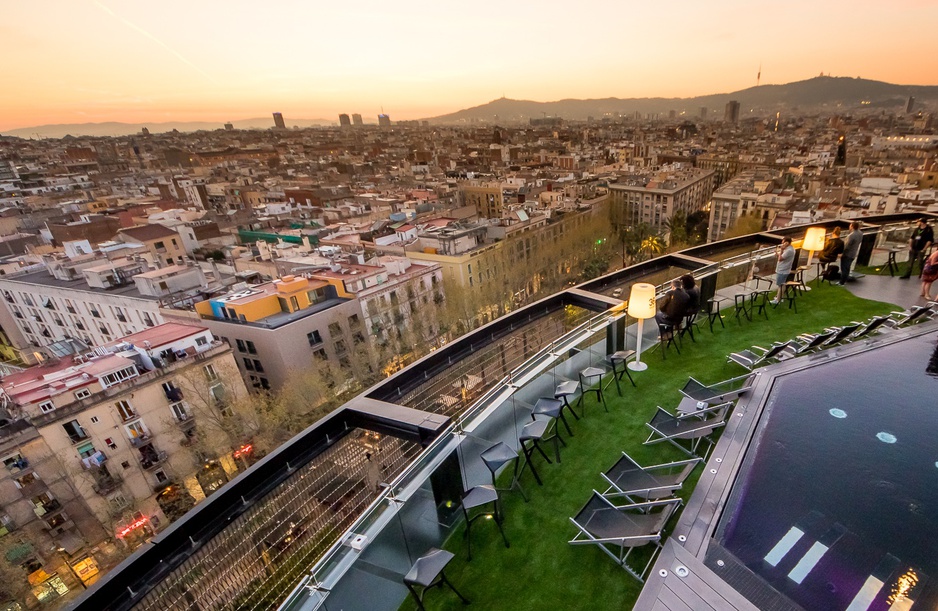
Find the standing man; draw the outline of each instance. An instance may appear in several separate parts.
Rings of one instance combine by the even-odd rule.
[[[792,241],[790,237],[784,236],[780,245],[776,249],[777,262],[776,267],[776,283],[778,288],[776,298],[770,302],[774,305],[778,304],[782,299],[784,295],[785,285],[791,272],[795,256],[795,252],[792,246]]]
[[[931,246],[934,240],[933,230],[927,223],[925,218],[918,219],[918,225],[909,241],[909,265],[906,274],[899,277],[902,279],[910,279],[916,260],[921,270],[923,266],[925,253]]]
[[[855,221],[850,223],[850,232],[847,238],[843,253],[841,259],[841,272],[840,285],[845,285],[849,277],[850,270],[857,258],[862,241],[862,235],[859,222]]]

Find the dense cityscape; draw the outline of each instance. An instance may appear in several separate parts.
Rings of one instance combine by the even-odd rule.
[[[708,242],[825,221],[938,211],[938,144],[931,103],[908,97],[895,106],[747,114],[734,99],[721,108],[569,119],[547,116],[524,120],[474,119],[455,124],[341,114],[333,127],[293,128],[289,117],[274,111],[268,129],[235,129],[230,123],[212,131],[151,133],[145,125],[133,136],[0,137],[0,400],[0,577],[0,609],[60,608],[141,547],[295,436],[361,393],[470,332],[554,294],[634,264]],[[369,461],[380,445],[384,472],[360,471],[368,492],[417,454],[418,447],[363,435],[342,450],[350,461]],[[485,391],[482,379],[468,374],[461,383],[421,398],[438,413],[453,417]],[[559,336],[586,319],[587,311],[569,306],[543,337]],[[231,591],[234,608],[257,608]]]

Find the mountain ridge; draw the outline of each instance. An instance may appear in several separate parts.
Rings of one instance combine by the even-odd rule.
[[[607,115],[631,115],[635,113],[667,113],[672,110],[698,119],[701,106],[708,109],[707,118],[722,118],[725,104],[731,100],[740,101],[742,115],[748,107],[754,114],[796,109],[807,110],[827,107],[849,109],[859,108],[865,105],[880,108],[894,105],[903,109],[910,95],[916,97],[916,103],[938,103],[938,86],[922,85],[900,85],[860,78],[819,76],[810,79],[783,84],[765,84],[727,93],[718,93],[686,98],[618,98],[612,97],[592,99],[567,98],[545,102],[500,98],[484,104],[426,119],[437,124],[448,124],[472,121],[506,122],[521,121],[546,115],[565,119],[584,120],[591,116],[597,119]]]

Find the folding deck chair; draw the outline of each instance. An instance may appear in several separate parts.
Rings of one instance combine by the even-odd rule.
[[[732,401],[700,409],[694,412],[681,415],[673,415],[659,406],[652,420],[646,424],[652,431],[644,443],[646,445],[667,441],[690,456],[698,456],[697,451],[701,441],[705,439],[710,447],[714,442],[708,438],[710,434],[725,425],[729,410],[733,405]],[[690,442],[687,446],[680,444],[679,440]],[[705,457],[709,453],[708,449],[701,458]]]
[[[610,486],[604,493],[607,498],[622,496],[631,501],[635,499],[656,500],[668,497],[681,488],[684,481],[702,459],[696,458],[643,467],[623,451],[621,458],[605,472],[601,474]]]
[[[917,322],[926,317],[931,317],[934,313],[930,306],[912,306],[909,310],[902,312],[893,312],[890,314],[896,318],[890,318],[886,321],[885,325],[891,328],[896,328]]]
[[[668,521],[681,504],[681,499],[656,500],[617,506],[610,500],[594,490],[591,500],[570,520],[579,531],[569,543],[573,545],[596,545],[631,575],[643,583],[646,575],[661,548],[662,533]],[[644,567],[633,567],[629,565],[628,558],[633,549],[644,546],[652,543],[656,547]]]
[[[757,346],[742,351],[729,354],[727,358],[727,363],[733,362],[749,370],[759,367],[775,359],[778,355],[789,347],[789,342],[776,342],[768,349]]]
[[[850,338],[851,342],[862,338],[876,331],[890,320],[888,314],[883,316],[875,316],[865,323],[866,324],[855,332]]]
[[[834,333],[819,346],[819,349],[825,349],[831,347],[848,340],[861,327],[862,323],[852,322],[850,324],[839,327],[833,327],[826,329],[824,334],[834,330]],[[814,334],[806,334],[798,337],[801,339],[812,339],[817,336]]]
[[[698,402],[703,402],[711,405],[728,401],[733,401],[750,389],[755,377],[750,373],[708,386],[703,384],[690,376],[685,386],[679,391],[685,396]]]
[[[790,343],[790,349],[785,351],[778,356],[779,360],[784,360],[807,354],[813,351],[818,350],[828,341],[837,334],[837,329],[832,329],[813,335],[806,335],[799,337],[799,341],[793,339]]]

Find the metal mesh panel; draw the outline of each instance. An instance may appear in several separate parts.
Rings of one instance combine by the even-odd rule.
[[[486,344],[421,384],[395,402],[412,408],[453,417],[460,413],[482,394],[528,358],[562,335],[587,320],[592,314],[588,309],[568,305],[514,331],[492,343]]]
[[[226,527],[153,588],[133,609],[140,611],[175,609],[194,611],[232,610],[247,611],[273,609],[311,567],[377,496],[379,482],[391,481],[420,452],[420,444],[354,429],[292,475],[282,484]]]

